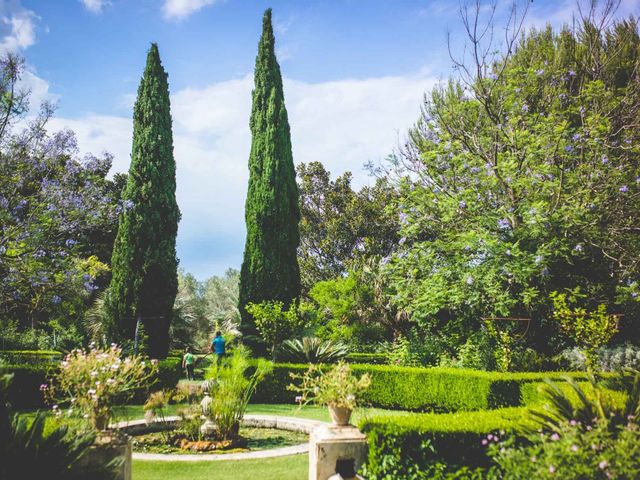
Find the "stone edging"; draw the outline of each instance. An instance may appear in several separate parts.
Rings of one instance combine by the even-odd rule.
[[[271,458],[291,455],[309,453],[309,443],[298,445],[252,452],[221,454],[206,454],[173,454],[133,453],[132,458],[136,460],[159,461],[200,462],[234,460],[241,460]],[[298,418],[268,415],[245,415],[241,425],[251,427],[272,428],[299,432],[309,434],[315,427],[328,424],[324,422]],[[145,420],[128,421],[118,422],[110,427],[126,431],[149,428]],[[165,418],[167,423],[174,423],[179,421],[181,417],[173,416]]]

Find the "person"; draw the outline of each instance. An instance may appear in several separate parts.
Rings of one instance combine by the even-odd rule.
[[[186,372],[187,380],[195,380],[194,372],[195,360],[195,355],[192,354],[190,347],[186,347],[185,352],[182,363],[182,367]]]
[[[210,349],[216,356],[218,361],[220,361],[224,358],[225,354],[225,341],[220,331],[217,331],[215,336],[211,343]]]

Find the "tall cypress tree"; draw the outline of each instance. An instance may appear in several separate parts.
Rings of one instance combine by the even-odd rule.
[[[250,176],[245,211],[245,217],[247,234],[240,281],[239,306],[242,317],[241,329],[247,342],[262,354],[265,348],[257,343],[257,332],[252,318],[246,311],[245,306],[250,302],[281,301],[288,306],[300,293],[300,275],[297,257],[297,250],[299,243],[299,197],[292,155],[289,124],[285,106],[281,74],[275,54],[275,41],[271,19],[271,9],[267,9],[263,19],[263,30],[255,66],[255,85],[252,95],[253,104],[250,125],[252,140],[249,162]]]
[[[180,214],[175,195],[176,186],[169,93],[167,75],[161,63],[157,45],[153,43],[149,51],[145,70],[139,86],[137,98],[134,108],[134,122],[132,156],[127,183],[123,193],[123,209],[119,219],[119,226],[112,257],[113,274],[106,301],[107,310],[112,321],[111,330],[113,338],[120,341],[134,339],[137,321],[141,320],[148,338],[150,356],[158,358],[166,356],[168,350],[169,328],[177,287],[176,235]]]

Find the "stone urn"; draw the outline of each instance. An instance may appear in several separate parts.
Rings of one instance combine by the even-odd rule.
[[[349,425],[350,419],[352,413],[351,409],[344,407],[340,407],[332,405],[328,405],[330,416],[334,425],[340,426],[344,426]]]
[[[83,466],[89,471],[95,471],[97,466],[105,467],[108,465],[115,466],[112,478],[115,480],[132,480],[132,439],[127,435],[121,433],[104,431],[98,434],[93,445],[88,450],[78,461],[79,465]]]

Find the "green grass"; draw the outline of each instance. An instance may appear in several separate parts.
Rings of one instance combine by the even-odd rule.
[[[295,455],[268,459],[236,461],[192,462],[165,462],[143,461],[137,460],[133,462],[133,480],[157,480],[161,479],[182,480],[208,480],[227,477],[236,480],[287,480],[304,480],[308,478],[308,455]]]

